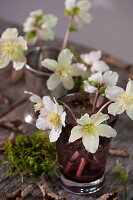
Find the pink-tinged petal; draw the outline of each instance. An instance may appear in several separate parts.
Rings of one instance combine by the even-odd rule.
[[[108,113],[114,115],[114,116],[118,114],[122,114],[124,112],[124,108],[123,110],[122,108],[118,102],[117,103],[113,103],[109,105],[108,109]]]
[[[128,116],[129,116],[132,121],[133,119],[133,106],[132,104],[126,112]]]
[[[12,39],[16,39],[18,35],[18,30],[15,28],[7,28],[3,33],[1,37],[1,39],[8,40]]]
[[[72,128],[70,137],[69,138],[69,142],[73,142],[79,139],[83,136],[82,131],[82,126],[74,126],[76,127]]]
[[[101,136],[108,137],[106,138],[115,137],[117,134],[116,130],[111,127],[111,126],[105,124],[101,124],[98,126],[97,133],[98,134]]]
[[[126,88],[126,92],[128,96],[133,96],[133,81],[131,80],[129,80]]]
[[[60,77],[58,74],[54,73],[49,77],[49,79],[47,81],[47,86],[49,90],[54,90],[60,83],[61,82]]]
[[[125,92],[123,89],[117,86],[112,86],[114,87],[107,87],[105,91],[105,96],[109,99],[115,102],[119,101],[120,97],[121,99],[121,94],[122,96]]]
[[[73,55],[69,49],[65,49],[62,51],[61,52],[58,57],[58,61],[60,64],[60,65],[68,67],[71,65],[72,61],[72,59]]]
[[[84,146],[87,151],[91,153],[95,153],[97,151],[99,144],[99,136],[95,135],[95,136],[88,135],[86,136],[87,135],[83,136],[82,141]]]
[[[97,114],[93,114],[90,118],[90,121],[97,126],[98,125],[104,121],[105,121],[110,118],[109,117],[107,114],[99,113],[95,113]]]

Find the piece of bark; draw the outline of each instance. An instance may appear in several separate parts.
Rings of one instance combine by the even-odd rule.
[[[6,137],[2,140],[0,142],[0,148],[4,147],[7,141],[9,141],[13,142],[15,139],[15,133],[13,132],[11,132],[8,137]]]
[[[43,200],[66,200],[66,198],[60,196],[52,192],[48,187],[46,183],[44,177],[38,185],[38,187],[39,187],[41,191],[43,196]]]
[[[13,70],[11,76],[11,80],[9,81],[13,84],[16,83],[23,77],[24,73],[24,69],[23,69],[16,71],[17,70]]]
[[[122,149],[118,149],[113,148],[109,149],[109,154],[113,156],[127,157],[130,158],[132,157],[129,153]]]
[[[16,132],[24,133],[24,123],[20,120],[12,120],[0,119],[0,126],[2,127],[10,130]]]
[[[4,197],[4,199],[9,200],[23,200],[23,198],[27,195],[29,191],[32,187],[32,185],[28,185],[27,187],[23,189],[24,190],[19,189],[16,191],[9,194],[6,194]]]
[[[108,63],[108,64],[113,65],[119,68],[127,70],[130,70],[133,66],[122,61],[118,59],[107,54],[105,54],[102,56],[102,60],[103,60]]]
[[[120,187],[115,190],[111,192],[107,193],[103,195],[99,198],[96,200],[118,200],[119,196],[119,192],[121,191],[122,187]]]
[[[1,100],[4,104],[8,105],[9,103],[9,99],[6,97],[1,93],[0,94],[0,102]]]

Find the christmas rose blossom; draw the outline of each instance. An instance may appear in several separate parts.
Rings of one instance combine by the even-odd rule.
[[[116,131],[110,126],[106,124],[100,124],[105,121],[110,117],[106,114],[101,113],[93,114],[90,118],[87,113],[79,119],[77,121],[79,125],[76,126],[72,128],[71,133],[69,140],[69,142],[74,142],[74,141],[79,139],[82,138],[82,141],[84,146],[87,151],[91,153],[95,153],[97,151],[99,144],[99,136],[108,137],[106,138],[114,137],[117,135]]]
[[[126,91],[123,90],[125,89],[116,86],[112,87],[108,87],[105,91],[105,94],[107,98],[115,102],[115,103],[110,104],[108,108],[108,112],[113,115],[122,114],[125,110],[127,114],[133,121],[133,81],[131,80],[129,80],[126,88]]]
[[[26,40],[24,40],[22,36],[19,36],[18,38],[18,30],[15,28],[7,28],[3,33],[0,40],[0,69],[6,67],[9,63],[11,60],[13,63],[13,68],[17,70],[18,70],[22,69],[25,63],[26,63],[26,59],[24,55],[24,51],[27,50],[27,44]]]
[[[42,65],[52,71],[54,71],[54,72],[49,78],[47,81],[47,86],[49,90],[54,90],[61,82],[65,88],[70,90],[71,89],[74,87],[74,82],[72,77],[75,76],[80,76],[86,69],[86,68],[83,64],[77,63],[72,64],[72,59],[73,55],[70,51],[69,49],[65,49],[59,54],[58,59],[58,61],[52,59],[48,59],[48,58],[42,61]]]

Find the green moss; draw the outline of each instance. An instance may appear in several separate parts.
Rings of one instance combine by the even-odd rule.
[[[34,131],[31,136],[31,137],[26,136],[28,135],[21,135],[17,136],[14,143],[7,141],[3,149],[5,154],[7,155],[7,157],[3,162],[3,163],[7,163],[9,164],[8,168],[6,172],[7,173],[11,176],[19,173],[21,176],[23,182],[23,176],[24,174],[28,174],[33,177],[37,177],[41,178],[44,174],[56,173],[53,170],[54,165],[56,164],[57,158],[57,154],[55,150],[55,146],[51,142],[50,144],[49,139],[46,135],[45,137],[44,131],[40,131],[36,133]]]

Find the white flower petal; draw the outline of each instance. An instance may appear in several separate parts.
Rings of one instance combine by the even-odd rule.
[[[58,62],[53,59],[49,59],[47,58],[45,59],[41,62],[42,66],[43,66],[49,69],[50,70],[55,71],[59,65]]]
[[[100,83],[102,83],[102,73],[101,72],[97,72],[97,73],[90,75],[92,76],[87,79],[90,81],[94,81]]]
[[[128,110],[126,110],[127,115],[131,118],[129,119],[132,119],[133,121],[133,105],[131,105]]]
[[[67,112],[63,112],[61,116],[61,119],[60,119],[63,126],[65,127],[66,123],[65,125],[66,113]]]
[[[8,65],[10,61],[8,57],[2,57],[2,55],[0,55],[0,69],[4,68],[4,67],[8,66]]]
[[[49,128],[49,126],[46,121],[44,117],[40,116],[39,116],[36,122],[36,127],[39,129],[44,130],[48,130]]]
[[[52,129],[49,134],[50,143],[51,142],[56,142],[60,136],[60,133],[62,132],[58,132],[54,129]]]
[[[122,114],[124,111],[118,102],[117,103],[113,103],[108,106],[108,113],[114,115],[114,116],[118,114]]]
[[[75,7],[76,3],[76,0],[65,0],[65,6],[66,10],[71,10]]]
[[[78,1],[76,6],[80,8],[81,12],[85,12],[89,10],[91,7],[91,2],[88,0],[81,0],[83,1]]]
[[[16,39],[18,35],[18,30],[15,28],[7,28],[2,34],[1,39],[7,40],[10,39]]]
[[[116,130],[111,127],[111,126],[104,124],[100,124],[97,130],[97,133],[101,136],[108,137],[106,138],[115,137],[117,134]]]
[[[90,65],[95,61],[100,59],[102,54],[103,53],[99,50],[97,51],[91,51],[90,53],[86,54],[81,54],[81,56],[80,56],[82,60],[86,63]]]
[[[129,80],[127,85],[126,90],[127,95],[132,96],[133,96],[133,81],[131,80]]]
[[[38,103],[42,103],[42,100],[38,95],[34,94],[30,97],[31,102]]]
[[[15,43],[18,47],[19,48],[23,50],[27,50],[28,49],[27,45],[27,41],[21,36],[19,36],[15,42]]]
[[[98,125],[104,121],[105,121],[110,117],[106,114],[100,113],[95,113],[97,114],[93,114],[90,118],[90,121],[97,126]]]
[[[81,13],[79,16],[81,23],[90,23],[92,20],[93,19],[91,14],[89,13]]]
[[[13,67],[15,70],[19,70],[23,68],[24,64],[26,63],[26,59],[24,55],[22,54],[17,54],[16,56],[12,58],[13,62]]]
[[[30,12],[30,16],[38,16],[43,14],[42,10],[40,9]]]
[[[120,99],[121,95],[125,93],[125,91],[121,88],[117,86],[112,86],[114,87],[107,87],[105,91],[105,96],[109,99],[115,102],[116,102]]]
[[[40,37],[41,39],[46,41],[49,40],[53,40],[54,38],[54,33],[52,29],[48,28],[44,29],[39,31]]]
[[[49,78],[47,81],[47,86],[49,90],[54,90],[60,83],[61,82],[60,77],[57,73],[53,73]]]
[[[25,32],[29,32],[35,29],[35,27],[33,26],[35,22],[35,19],[32,17],[27,17],[24,23],[23,24],[23,31]]]
[[[115,86],[117,84],[118,78],[119,76],[117,72],[108,71],[103,74],[103,78],[102,82],[107,86]]]
[[[97,89],[96,87],[92,86],[86,81],[84,81],[84,91],[90,93],[96,93]]]
[[[88,135],[86,136],[87,135],[83,136],[82,141],[84,146],[87,151],[91,153],[95,153],[97,151],[99,144],[99,137],[97,136],[92,136]]]
[[[70,67],[70,63],[71,65],[73,55],[69,49],[65,49],[62,51],[61,52],[58,57],[58,61],[60,64],[60,65],[68,67],[69,65]]]
[[[89,124],[90,122],[89,114],[85,113],[87,114],[85,114],[79,119],[77,119],[77,122],[81,125],[83,126]]]
[[[51,14],[47,14],[49,15],[45,15],[44,18],[44,25],[43,23],[41,27],[44,28],[49,27],[50,28],[54,27],[57,23],[58,19],[57,17]]]
[[[62,77],[62,83],[65,88],[69,90],[71,90],[74,86],[74,82],[72,76],[68,75],[66,78]]]
[[[79,139],[83,136],[82,133],[82,126],[76,126],[72,128],[70,137],[69,138],[69,142],[74,142],[74,141]]]
[[[44,110],[46,109],[48,111],[55,112],[55,104],[51,99],[49,96],[44,96],[42,99],[42,101],[45,107]],[[43,110],[42,113],[43,115]]]
[[[70,71],[72,76],[78,76],[82,75],[82,73],[86,71],[86,69],[85,65],[77,63],[76,64],[72,64],[70,67]]]
[[[109,68],[109,67],[104,61],[98,60],[94,62],[93,63],[93,64],[91,68],[92,73],[93,72],[97,71],[98,72],[104,72],[110,69]]]

